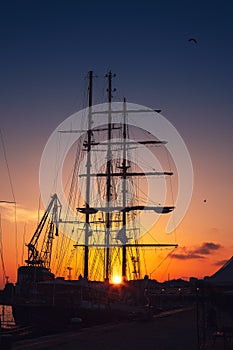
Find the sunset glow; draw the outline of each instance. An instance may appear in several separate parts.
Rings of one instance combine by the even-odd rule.
[[[121,284],[122,282],[122,277],[118,275],[114,275],[112,279],[112,283],[118,285],[116,284]]]

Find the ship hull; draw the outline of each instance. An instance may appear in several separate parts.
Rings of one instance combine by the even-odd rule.
[[[13,305],[12,308],[13,316],[16,324],[22,326],[28,326],[33,328],[34,330],[51,332],[52,331],[63,329],[71,324],[72,318],[78,317],[76,308],[67,307],[67,305],[47,305],[49,304],[41,305],[37,304],[33,305],[27,305],[24,304],[20,305]]]
[[[62,296],[55,294],[47,298],[47,302],[35,302],[27,300],[17,301],[12,305],[13,314],[16,324],[33,327],[38,330],[56,330],[68,327],[75,324],[80,323],[84,326],[88,326],[103,323],[129,320],[131,315],[139,312],[143,304],[137,303],[131,296],[130,301],[125,299],[124,295],[129,293],[129,287],[126,294],[125,289],[119,286],[115,288],[101,283],[94,283],[95,287],[91,284],[81,288],[77,294],[77,284],[71,284],[76,287],[70,289],[71,283],[62,283],[62,290],[56,286],[56,290],[62,292]],[[37,290],[42,290],[40,286],[46,286],[46,292],[52,291],[53,282],[38,283]],[[139,294],[134,289],[133,295]],[[75,295],[78,299],[70,291],[76,291]],[[82,300],[79,299],[82,294]],[[70,298],[73,295],[73,299]],[[58,302],[53,302],[57,300]]]
[[[115,303],[112,305],[102,304],[82,305],[78,306],[62,305],[50,305],[46,304],[42,305],[36,304],[22,304],[12,305],[12,309],[15,322],[19,325],[32,327],[39,330],[50,330],[48,331],[65,328],[77,322],[77,319],[84,327],[101,323],[129,320],[131,314],[137,312],[140,308],[137,306],[132,306],[119,303]]]

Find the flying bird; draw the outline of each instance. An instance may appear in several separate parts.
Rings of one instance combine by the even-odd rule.
[[[189,42],[193,42],[193,43],[197,44],[197,40],[194,38],[189,38],[188,40]]]

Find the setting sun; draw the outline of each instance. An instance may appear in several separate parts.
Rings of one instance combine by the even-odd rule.
[[[113,284],[120,284],[122,281],[122,277],[118,275],[114,275],[112,279]]]

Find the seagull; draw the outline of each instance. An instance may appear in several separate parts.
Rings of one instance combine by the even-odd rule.
[[[189,42],[193,42],[193,43],[197,44],[197,40],[194,38],[189,38],[188,40]]]

